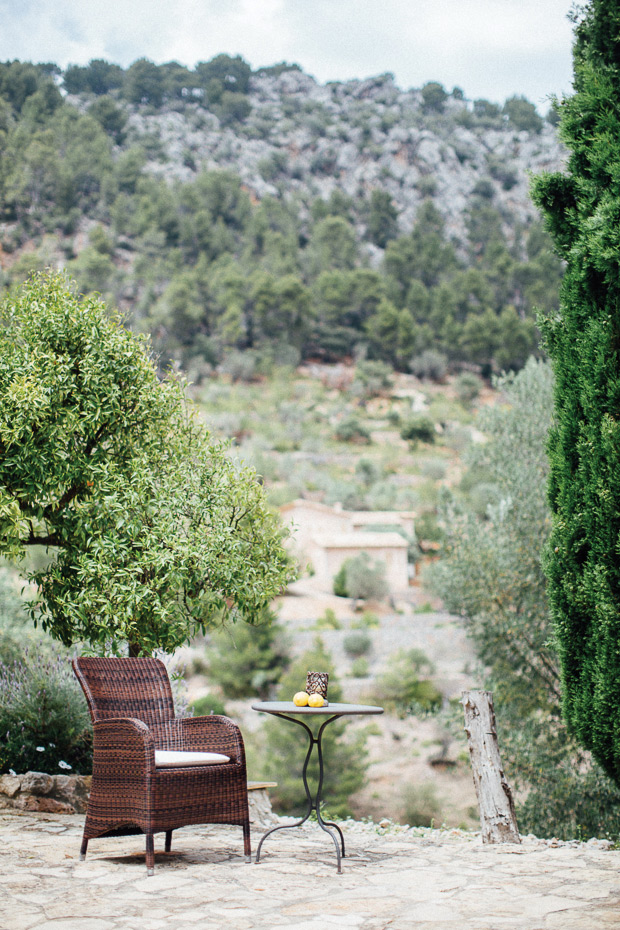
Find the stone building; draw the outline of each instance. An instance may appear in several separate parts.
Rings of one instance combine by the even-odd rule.
[[[292,530],[292,548],[303,570],[308,567],[318,588],[332,592],[334,577],[347,559],[366,553],[373,562],[382,562],[385,566],[385,576],[390,594],[398,594],[408,590],[410,571],[407,557],[409,541],[414,537],[414,513],[408,512],[345,511],[340,505],[330,506],[315,501],[300,499],[280,508],[283,520]]]

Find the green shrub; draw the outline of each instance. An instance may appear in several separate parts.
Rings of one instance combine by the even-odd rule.
[[[421,467],[421,471],[422,475],[434,481],[441,481],[446,476],[446,465],[441,459],[430,459],[422,462]]]
[[[207,651],[209,677],[222,688],[225,697],[232,699],[256,696],[266,699],[288,665],[290,660],[287,640],[283,629],[269,611],[261,623],[253,625],[242,623],[223,628],[211,636],[210,645]]]
[[[342,624],[341,624],[332,608],[326,608],[324,614],[319,617],[314,625],[314,629],[319,630],[338,630],[342,628]]]
[[[442,703],[442,695],[428,679],[421,679],[421,674],[431,674],[434,666],[422,651],[416,648],[408,650],[399,650],[390,657],[388,668],[378,679],[373,690],[373,699],[379,704],[403,717],[418,710],[431,711],[438,709]]]
[[[87,704],[67,656],[58,654],[51,659],[28,653],[23,660],[9,665],[0,665],[0,732],[4,736],[0,745],[0,773],[14,772],[41,771],[53,774],[77,773],[88,774],[92,767],[92,730]]]
[[[370,672],[368,660],[364,657],[358,657],[351,663],[351,675],[354,677],[358,677],[363,678],[368,677]]]
[[[385,564],[380,561],[372,562],[367,553],[363,552],[356,556],[345,560],[337,573],[334,577],[333,586],[334,593],[338,596],[360,599],[379,598],[384,597],[388,590],[385,578]]]
[[[487,517],[490,506],[497,506],[501,499],[501,491],[496,484],[489,482],[481,482],[470,489],[469,495],[469,505],[472,511],[479,517],[483,519]]]
[[[481,381],[474,373],[465,371],[459,374],[455,381],[455,388],[458,399],[464,406],[468,406],[479,396],[481,387]]]
[[[365,360],[358,361],[355,371],[355,376],[351,388],[352,392],[367,398],[379,396],[390,391],[392,387],[394,372],[390,365],[380,360]]]
[[[433,197],[437,192],[437,179],[431,175],[421,176],[415,185],[418,191],[423,198],[428,197]]]
[[[256,377],[257,361],[256,354],[251,351],[233,351],[225,358],[220,367],[221,372],[228,375],[233,382],[244,382],[248,383],[254,381]]]
[[[400,432],[401,438],[409,442],[414,446],[419,442],[433,443],[435,438],[435,426],[433,420],[425,414],[416,414],[409,417],[407,421],[402,427]]]
[[[403,795],[403,808],[404,822],[411,826],[430,827],[438,823],[441,813],[441,807],[434,783],[426,781],[419,785],[413,784],[406,785]]]
[[[472,195],[480,197],[483,199],[492,199],[494,195],[494,187],[491,181],[486,178],[482,178],[477,181],[472,191]]]
[[[537,113],[535,105],[522,96],[515,95],[506,100],[503,108],[503,112],[517,130],[535,133],[540,133],[543,126],[543,120]]]
[[[194,716],[204,716],[212,714],[219,715],[226,715],[226,709],[222,700],[218,696],[209,693],[199,698],[190,705],[191,710]]]
[[[336,427],[334,434],[336,439],[343,442],[348,442],[360,444],[370,444],[371,440],[370,433],[366,427],[356,415],[350,414],[345,417]]]
[[[417,378],[436,381],[442,381],[446,375],[447,369],[447,359],[445,355],[433,349],[427,349],[419,355],[413,358],[409,365],[410,370]]]
[[[346,560],[340,568],[334,577],[333,582],[333,590],[335,595],[341,597],[349,597],[346,582]]]
[[[443,532],[438,522],[436,511],[423,511],[416,520],[416,533],[417,539],[423,542],[440,542],[443,538]]]
[[[363,629],[380,628],[380,621],[378,616],[372,611],[368,610],[364,610],[361,615],[354,620],[352,624],[352,629]]]
[[[355,631],[348,634],[343,641],[343,647],[347,655],[352,658],[356,658],[365,655],[370,651],[372,644],[371,638],[367,633],[360,631]]]

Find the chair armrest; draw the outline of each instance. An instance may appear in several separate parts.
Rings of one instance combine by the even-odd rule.
[[[157,749],[188,751],[204,751],[217,752],[226,755],[236,764],[245,764],[245,756],[243,740],[239,727],[226,716],[210,715],[201,717],[176,718],[165,723],[152,727],[152,734]]]
[[[112,771],[121,769],[150,776],[155,772],[154,741],[150,728],[142,721],[134,718],[107,718],[93,723],[93,766],[99,769]]]

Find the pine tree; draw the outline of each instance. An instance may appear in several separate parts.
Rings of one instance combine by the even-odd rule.
[[[551,467],[549,492],[554,521],[546,562],[550,598],[562,668],[564,713],[569,726],[581,743],[592,752],[612,778],[620,784],[620,6],[616,0],[593,0],[578,15],[574,53],[574,94],[559,103],[561,135],[570,152],[566,173],[543,175],[534,182],[534,195],[567,268],[562,288],[560,313],[544,321],[542,328],[555,373],[555,422],[548,441]]]

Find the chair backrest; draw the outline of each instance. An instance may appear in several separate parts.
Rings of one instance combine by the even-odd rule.
[[[170,684],[166,668],[160,660],[151,658],[106,658],[78,657],[73,660],[73,669],[85,694],[93,722],[113,717],[130,717],[139,719],[149,726],[165,723],[174,717],[174,706]]]

